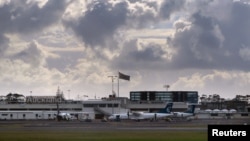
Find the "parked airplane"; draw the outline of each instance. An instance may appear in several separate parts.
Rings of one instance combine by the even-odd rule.
[[[56,117],[58,121],[65,120],[69,121],[70,120],[73,118],[70,114],[71,113],[61,112],[59,108],[59,104],[57,102],[57,113]]]
[[[130,112],[119,114],[113,114],[107,118],[110,120],[118,120],[129,119],[138,121],[142,120],[151,119],[157,120],[155,119],[161,119],[167,117],[173,116],[172,112],[171,114],[173,103],[168,103],[164,109],[162,109],[156,113],[152,113],[138,112],[134,112],[128,113]]]
[[[173,117],[182,118],[187,118],[193,116],[194,116],[195,109],[196,105],[192,104],[190,106],[189,104],[187,111],[183,112],[173,112],[174,117],[173,115]]]
[[[56,114],[54,110],[53,113],[55,116],[55,117],[58,121],[65,120],[67,121],[72,120],[79,120],[88,122],[92,121],[92,119],[93,117],[89,116],[94,114],[90,112],[74,111],[68,111],[64,112],[66,111],[62,112],[60,110],[58,102],[57,105],[57,110]],[[50,113],[52,112],[48,111],[46,112],[50,112]]]

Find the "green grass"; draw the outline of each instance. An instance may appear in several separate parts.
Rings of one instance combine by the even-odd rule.
[[[206,141],[207,139],[207,133],[203,131],[149,131],[1,131],[0,134],[0,140],[3,141]]]

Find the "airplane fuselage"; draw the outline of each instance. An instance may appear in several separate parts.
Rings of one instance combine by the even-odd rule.
[[[173,114],[171,112],[173,104],[174,103],[168,103],[165,108],[161,109],[159,112],[155,113],[138,112],[132,112],[131,114],[131,112],[119,114],[113,114],[107,118],[110,120],[115,120],[128,119],[137,120],[154,119],[161,119],[166,117],[173,116]]]
[[[129,115],[127,114],[114,114],[112,115],[108,118],[109,120],[122,119],[120,120],[125,119],[138,120],[153,119],[160,119],[171,116],[174,114],[166,113],[142,113],[138,114],[134,113],[129,113]]]
[[[191,113],[179,112],[175,112],[173,113],[174,117],[183,118],[193,116],[195,114]]]

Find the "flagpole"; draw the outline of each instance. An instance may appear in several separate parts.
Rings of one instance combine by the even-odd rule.
[[[118,83],[117,84],[117,88],[118,98],[119,96],[119,72],[118,70],[118,75],[117,79]]]
[[[118,73],[117,77],[118,75],[117,79],[118,83],[117,85],[118,85],[117,89],[118,97],[119,99],[119,82],[120,76],[119,71],[118,69]],[[120,114],[121,103],[120,101],[119,108],[119,112]]]

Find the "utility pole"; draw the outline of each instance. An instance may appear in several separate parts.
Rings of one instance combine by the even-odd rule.
[[[112,93],[110,93],[114,95],[115,94],[114,89],[114,79],[118,76],[113,75],[109,76],[107,76],[111,78],[112,82]]]

